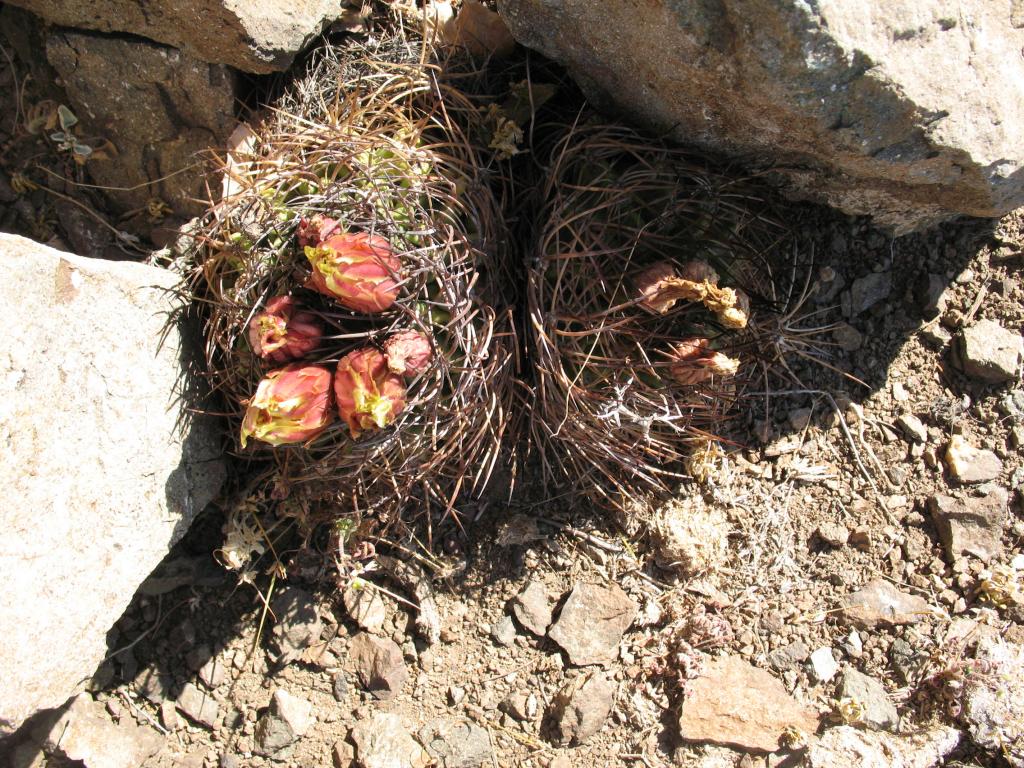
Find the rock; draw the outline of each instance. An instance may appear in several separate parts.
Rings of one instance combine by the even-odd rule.
[[[1004,756],[1009,764],[1017,768],[1024,765],[1024,646],[984,637],[978,643],[973,664],[969,668],[980,674],[965,674],[961,718],[966,725],[972,741],[979,746]]]
[[[199,724],[211,729],[215,726],[219,712],[219,705],[210,694],[205,693],[191,683],[187,683],[183,688],[177,700],[176,705],[179,710],[193,721]]]
[[[565,603],[558,619],[547,634],[568,654],[571,663],[577,665],[604,664],[613,661],[618,655],[619,643],[638,612],[638,606],[621,588],[614,584],[608,587],[590,583],[578,583],[573,589]]]
[[[351,618],[364,630],[374,633],[380,633],[385,619],[385,604],[379,592],[374,587],[363,584],[358,587],[350,585],[343,594],[343,602],[346,610]]]
[[[554,737],[555,742],[563,746],[569,745],[576,746],[583,743],[600,730],[611,711],[617,686],[603,672],[595,670],[579,677],[569,683],[559,691],[552,701],[547,715]]]
[[[807,647],[802,640],[798,639],[788,645],[773,651],[768,655],[768,659],[771,666],[779,672],[794,668],[807,659],[809,655]]]
[[[860,3],[745,0],[724,0],[711,4],[599,2],[588,0],[499,0],[498,7],[517,40],[566,66],[593,102],[616,110],[657,133],[705,149],[758,160],[758,165],[783,167],[792,193],[832,205],[850,214],[872,214],[874,223],[904,234],[958,214],[998,217],[1024,204],[1024,109],[1015,84],[1024,81],[1024,31],[1008,25],[1006,5],[974,0],[956,5],[909,3],[895,8],[882,0]]]
[[[810,655],[810,659],[811,671],[816,682],[827,682],[831,680],[838,671],[838,665],[833,654],[832,648],[827,646],[818,649]]]
[[[903,638],[896,638],[892,643],[889,650],[889,662],[896,673],[898,679],[902,680],[906,684],[910,684],[927,659],[926,655],[920,652]]]
[[[850,699],[858,703],[863,710],[863,715],[860,722],[872,729],[885,730],[895,730],[898,720],[897,709],[888,696],[883,684],[873,678],[853,669],[846,669],[843,674],[838,693],[840,699]]]
[[[487,730],[469,721],[453,722],[438,720],[427,725],[418,732],[419,739],[435,762],[436,768],[477,768],[482,765],[492,765],[493,755]]]
[[[908,439],[920,444],[927,443],[927,429],[921,420],[912,414],[901,414],[898,419],[897,422]]]
[[[929,500],[929,510],[951,563],[966,554],[976,557],[987,563],[1002,556],[1003,548],[1001,537],[1007,514],[1008,494],[1001,487],[993,487],[988,494],[981,498],[971,497],[962,501],[945,495],[934,495]]]
[[[334,744],[332,751],[332,761],[335,768],[351,768],[355,758],[355,754],[354,747],[347,742],[343,741],[339,741]]]
[[[198,154],[223,145],[234,124],[234,77],[226,67],[204,63],[178,50],[142,40],[60,30],[47,37],[46,57],[62,78],[72,110],[79,119],[82,137],[100,137],[117,147],[108,159],[95,157],[88,161],[89,172],[96,184],[120,188],[104,190],[118,212],[145,211],[152,200],[160,200],[181,218],[190,218],[205,211],[206,176],[202,163],[195,161]],[[129,223],[134,230],[148,234],[149,217],[137,213]]]
[[[795,729],[804,736],[814,733],[818,726],[818,717],[812,709],[799,703],[787,694],[784,685],[770,674],[751,665],[739,657],[725,656],[708,663],[701,676],[690,682],[681,710],[679,721],[680,735],[686,742],[705,742],[753,752],[774,752],[780,748],[779,738],[783,733]]]
[[[124,32],[158,41],[184,50],[201,61],[230,65],[244,71],[263,74],[287,69],[294,57],[332,21],[343,14],[338,0],[259,0],[255,2],[231,2],[227,0],[150,0],[143,4],[129,0],[63,0],[59,2],[44,0],[15,0],[12,4],[36,13],[57,26],[83,28],[105,33]]]
[[[946,462],[952,476],[961,482],[970,484],[990,481],[997,478],[1001,475],[1003,468],[1002,462],[996,454],[991,451],[977,448],[968,443],[961,435],[953,435],[950,440],[945,453]]]
[[[815,533],[818,538],[831,546],[836,547],[844,546],[847,542],[849,538],[849,531],[845,526],[835,523],[822,523],[816,528]]]
[[[536,580],[531,580],[522,592],[515,597],[512,603],[512,609],[516,618],[522,626],[537,636],[544,636],[551,622],[553,606],[552,601],[542,583]]]
[[[516,635],[516,629],[510,616],[504,616],[493,624],[490,633],[495,642],[502,646],[510,646],[514,643]],[[550,623],[550,615],[548,620]]]
[[[444,31],[446,40],[455,45],[464,47],[476,56],[502,58],[506,57],[514,51],[516,43],[505,23],[497,13],[483,5],[479,0],[463,0],[457,15],[445,24]]]
[[[169,700],[165,700],[159,704],[159,717],[162,726],[169,731],[173,731],[179,728],[183,723],[182,718],[178,715],[175,703]]]
[[[54,722],[51,718],[32,733],[43,751],[54,760],[54,764],[66,761],[89,768],[136,768],[141,765],[163,745],[163,740],[157,732],[147,727],[137,726],[132,718],[124,718],[116,725],[109,720],[102,705],[93,701],[89,694],[79,694]]]
[[[299,587],[285,586],[271,598],[271,610],[276,619],[272,632],[273,644],[279,656],[278,663],[284,664],[299,657],[303,651],[320,640],[322,629],[322,621],[313,595]]]
[[[378,699],[387,700],[395,697],[400,691],[408,677],[401,648],[390,639],[377,637],[363,631],[353,638],[349,647],[349,658],[362,685]]]
[[[894,626],[915,623],[925,616],[932,615],[933,611],[927,602],[921,597],[909,595],[898,590],[889,581],[879,578],[870,582],[858,591],[847,597],[840,611],[842,619],[860,629],[869,630],[880,625]]]
[[[315,722],[312,712],[312,703],[281,688],[274,691],[268,710],[257,722],[254,735],[254,753],[263,756],[272,756],[289,746],[305,735]]]
[[[532,721],[537,714],[538,706],[536,695],[532,692],[528,694],[524,692],[512,692],[499,705],[499,709],[517,720],[521,722]]]
[[[892,274],[888,272],[874,272],[854,281],[851,286],[850,295],[850,303],[852,315],[857,316],[878,303],[887,299],[892,290]]]
[[[961,332],[960,345],[960,358],[965,374],[981,381],[992,383],[1001,383],[1017,379],[1020,369],[1022,350],[1021,334],[1003,328],[1000,324],[992,320],[982,320],[969,328],[964,328]]]
[[[203,419],[189,420],[174,399],[189,341],[174,327],[161,346],[161,332],[174,304],[169,291],[178,281],[174,274],[141,264],[87,259],[58,252],[20,237],[0,233],[0,249],[5,271],[0,300],[19,311],[10,313],[0,357],[0,435],[5,450],[0,476],[8,495],[0,513],[4,555],[0,560],[0,575],[10,598],[0,604],[0,738],[38,709],[58,707],[83,688],[108,653],[106,632],[123,614],[138,586],[186,531],[195,515],[217,495],[226,474],[214,425]],[[75,557],[67,556],[70,541],[75,542]]]
[[[389,713],[376,713],[356,724],[351,730],[350,739],[354,743],[356,765],[360,768],[425,768],[430,762],[430,757],[412,737],[403,721],[398,715]]]
[[[811,768],[836,768],[840,766],[856,766],[860,768],[932,768],[944,764],[944,758],[956,748],[961,738],[960,731],[942,724],[923,731],[897,736],[883,732],[867,731],[849,726],[841,726],[827,729],[821,737],[811,741],[802,765]]]
[[[453,685],[448,687],[448,692],[447,696],[449,704],[453,706],[457,706],[464,700],[466,693],[465,688]]]
[[[846,323],[841,323],[834,328],[832,332],[833,339],[843,352],[853,352],[859,350],[863,344],[863,336],[855,327]]]
[[[224,665],[220,659],[216,658],[212,658],[205,663],[199,670],[199,678],[208,688],[212,690],[222,685],[226,678],[226,673]]]
[[[698,498],[673,501],[657,509],[650,527],[656,563],[663,568],[674,571],[683,576],[693,576],[712,570],[723,562],[727,554],[727,544],[729,524],[723,510],[716,505],[706,505]]]
[[[340,702],[344,701],[348,694],[348,678],[344,671],[339,671],[334,676],[332,680],[332,694],[336,701]]]

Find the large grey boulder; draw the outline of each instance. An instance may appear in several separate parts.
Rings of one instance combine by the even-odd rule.
[[[4,339],[0,349],[0,442],[4,447],[0,481],[5,493],[0,513],[0,737],[10,732],[37,709],[56,707],[81,690],[108,652],[106,634],[128,605],[137,587],[185,532],[194,517],[218,492],[226,473],[218,442],[209,422],[183,419],[182,405],[176,398],[186,341],[175,327],[162,336],[176,276],[164,270],[134,263],[93,260],[65,254],[19,237],[0,233],[0,255],[4,268],[0,303],[5,309]]]
[[[749,159],[753,165],[779,167],[796,195],[828,203],[853,214],[873,214],[876,223],[901,234],[959,214],[996,217],[1024,204],[1024,107],[1019,85],[1024,81],[1024,16],[1014,3],[985,0],[715,0],[711,2],[635,2],[631,0],[498,0],[498,6],[519,41],[566,65],[591,97],[683,142]]]
[[[340,16],[342,3],[336,0],[11,0],[11,4],[28,10],[59,26],[88,29],[105,33],[120,32],[147,38],[181,49],[191,56],[206,62],[230,65],[244,71],[262,73],[286,69],[297,54],[332,21]]]
[[[185,219],[205,210],[201,200],[207,199],[204,162],[209,149],[223,146],[234,127],[234,74],[226,66],[207,64],[177,49],[147,41],[63,30],[50,34],[46,43],[46,57],[62,79],[72,109],[81,122],[80,136],[98,145],[100,140],[110,141],[117,151],[106,159],[94,158],[88,161],[89,172],[119,210],[136,212],[127,225],[137,232],[158,213],[161,203]]]

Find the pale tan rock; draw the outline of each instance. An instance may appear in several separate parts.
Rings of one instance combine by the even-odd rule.
[[[821,737],[811,741],[803,764],[808,768],[837,768],[841,766],[855,766],[859,768],[932,768],[943,764],[943,760],[961,741],[961,733],[954,728],[944,725],[938,725],[926,730],[897,736],[888,733],[865,730],[848,726],[840,726],[827,729]]]
[[[784,732],[797,732],[806,739],[818,728],[818,715],[813,709],[796,701],[787,693],[783,684],[769,673],[753,666],[739,657],[727,656],[708,663],[701,676],[690,683],[682,705],[679,721],[680,735],[684,741],[716,744],[756,752],[774,752],[781,748],[780,739]]]

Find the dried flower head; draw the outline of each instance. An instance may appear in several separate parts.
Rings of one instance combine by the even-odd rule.
[[[389,370],[384,354],[374,348],[362,348],[346,355],[339,362],[334,381],[334,389],[340,416],[347,424],[353,438],[358,438],[363,432],[388,427],[406,405],[406,391],[401,377]]]
[[[745,292],[738,288],[733,290],[734,298],[733,306],[724,308],[717,313],[719,321],[727,328],[734,329],[744,329],[748,324],[750,312],[750,298]]]
[[[314,315],[308,312],[297,311],[297,304],[291,296],[277,296],[268,301],[265,311],[255,316],[249,324],[249,339],[252,347],[256,354],[275,363],[283,363],[303,357],[308,354],[319,345],[323,332],[322,326]]]
[[[384,343],[384,349],[389,369],[395,373],[410,376],[415,376],[426,370],[432,359],[433,354],[430,341],[423,333],[413,330],[404,330],[393,335]]]
[[[369,314],[383,312],[393,304],[398,294],[397,277],[402,266],[387,240],[378,236],[360,232],[332,235],[315,246],[305,246],[305,253],[313,268],[307,286],[335,299],[350,309]]]
[[[300,247],[317,246],[332,235],[341,233],[341,225],[335,220],[317,213],[309,218],[300,218],[297,230],[297,236]]]
[[[678,383],[685,385],[696,385],[711,379],[712,375],[725,376],[733,376],[738,372],[739,361],[710,348],[710,341],[705,338],[693,337],[677,343],[672,347],[670,355],[671,363],[669,370],[671,377]]]
[[[286,443],[304,442],[318,435],[331,422],[330,395],[331,374],[326,368],[295,364],[269,373],[259,384],[256,393],[248,403],[241,430],[241,443],[244,448],[251,437],[275,446]]]

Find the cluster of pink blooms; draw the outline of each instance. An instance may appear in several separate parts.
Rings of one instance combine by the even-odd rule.
[[[333,404],[353,437],[390,425],[407,404],[405,378],[417,376],[428,368],[433,354],[429,338],[417,330],[403,330],[387,338],[382,350],[368,346],[349,353],[341,359],[333,373],[326,367],[295,362],[319,347],[325,329],[314,314],[302,310],[292,296],[277,296],[268,301],[263,311],[252,319],[248,331],[253,352],[269,362],[288,365],[268,373],[260,382],[255,395],[249,400],[241,429],[242,447],[250,437],[274,445],[305,442],[318,436],[334,418]],[[317,215],[299,223],[298,239],[313,269],[305,286],[328,296],[350,309],[366,314],[385,312],[397,299],[401,264],[386,239],[360,232],[346,233],[335,220]]]

